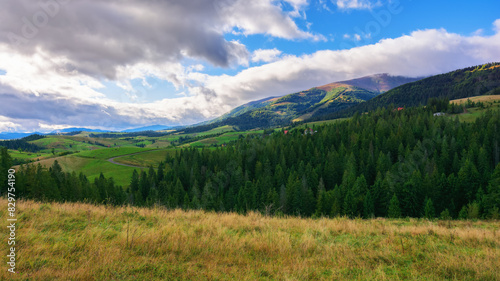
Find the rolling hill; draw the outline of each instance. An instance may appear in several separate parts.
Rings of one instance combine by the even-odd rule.
[[[384,92],[400,85],[418,80],[419,78],[413,78],[398,76],[391,76],[387,74],[377,74],[356,79],[332,83],[291,94],[280,97],[272,97],[248,103],[238,107],[226,114],[210,121],[205,122],[186,130],[191,131],[201,131],[225,125],[235,126],[241,129],[246,130],[261,127],[269,127],[283,125],[293,121],[300,121],[308,119],[315,116],[319,116],[339,111],[369,100]]]

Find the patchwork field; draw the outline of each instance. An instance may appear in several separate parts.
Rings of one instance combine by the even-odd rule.
[[[31,201],[21,201],[16,205],[18,209],[16,275],[3,270],[0,274],[0,280],[500,280],[500,222],[402,220],[375,219],[367,220],[338,218],[332,219],[313,219],[268,217],[255,213],[240,215],[233,213],[211,213],[195,211],[99,206],[83,204],[38,203]],[[0,209],[1,220],[7,220],[7,209]],[[1,243],[0,250],[7,254],[7,243]],[[0,204],[7,206],[7,200],[0,198]]]

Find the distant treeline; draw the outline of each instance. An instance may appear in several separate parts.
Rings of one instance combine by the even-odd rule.
[[[19,139],[11,140],[0,141],[0,147],[6,147],[7,149],[18,150],[20,149],[24,151],[35,152],[42,150],[44,148],[37,145],[30,143],[29,142],[29,141],[33,141],[44,138],[46,136],[35,134]]]
[[[89,134],[89,137],[94,138],[114,138],[133,137],[143,136],[148,137],[160,137],[165,136],[170,134],[170,133],[151,131],[142,131],[142,132],[122,133],[101,133],[95,134],[93,133]]]
[[[312,128],[313,134],[304,134],[304,129],[292,129],[286,133],[276,132],[270,135],[250,135],[234,142],[224,148],[210,149],[186,148],[168,156],[155,172],[153,168],[133,173],[130,185],[123,194],[113,183],[112,179],[99,178],[93,183],[87,183],[83,175],[62,173],[56,165],[48,170],[38,167],[20,168],[18,185],[29,198],[41,199],[52,191],[54,200],[75,200],[74,191],[68,191],[68,186],[82,186],[81,199],[114,203],[126,202],[139,206],[151,206],[155,204],[175,208],[246,212],[254,210],[269,214],[282,214],[308,216],[390,217],[498,218],[500,205],[500,111],[489,111],[473,123],[460,123],[457,118],[433,116],[437,107],[446,104],[436,100],[432,106],[396,110],[391,107],[360,115],[356,113],[350,120]]]

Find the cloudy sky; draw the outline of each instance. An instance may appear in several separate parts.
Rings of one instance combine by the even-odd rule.
[[[118,130],[155,124],[170,125],[191,124],[216,117],[246,102],[270,96],[278,96],[333,82],[379,73],[410,76],[433,75],[469,66],[500,60],[500,3],[496,0],[472,1],[388,0],[135,0],[0,0],[0,131],[50,131],[67,127],[86,127]]]

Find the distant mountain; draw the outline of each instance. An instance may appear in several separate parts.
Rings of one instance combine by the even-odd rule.
[[[342,81],[338,83],[346,84],[364,89],[372,92],[381,93],[386,92],[401,85],[416,81],[424,78],[413,78],[401,76],[392,76],[386,73],[383,74],[372,75],[350,80],[346,81]]]
[[[500,96],[500,63],[491,63],[482,65],[475,66],[453,71],[448,73],[432,76],[415,82],[404,84],[376,97],[369,101],[344,110],[320,117],[323,119],[328,119],[342,117],[351,115],[357,112],[365,112],[375,110],[379,107],[384,107],[390,104],[399,107],[409,106],[426,105],[429,98],[447,98],[450,100],[470,97],[475,96],[496,94]]]
[[[72,128],[67,128],[59,130],[52,131],[50,134],[66,133],[81,132],[79,131],[90,132],[113,132],[109,130],[92,129],[86,128],[70,127]]]
[[[134,132],[151,131],[156,131],[167,130],[172,128],[171,126],[155,125],[151,125],[153,126],[149,126],[136,128],[124,130],[120,131],[123,132]]]
[[[37,132],[31,133],[20,133],[14,132],[12,133],[6,132],[2,133],[0,133],[0,140],[4,140],[19,139],[30,136],[31,135],[37,134],[41,135],[42,134]]]
[[[273,102],[273,100],[274,100],[280,97],[270,97],[259,100],[250,102],[246,104],[242,105],[223,115],[219,117],[209,121],[201,123],[200,125],[210,124],[222,121],[226,119],[235,117],[241,115],[250,111],[262,108]]]
[[[199,124],[200,126],[192,128],[188,131],[205,130],[224,125],[232,125],[245,130],[260,127],[268,127],[286,124],[292,121],[298,121],[307,119],[316,116],[323,115],[338,111],[369,100],[381,93],[400,85],[421,79],[398,76],[391,76],[387,74],[377,74],[347,81],[337,82],[280,97],[271,97],[245,104],[218,118]]]

